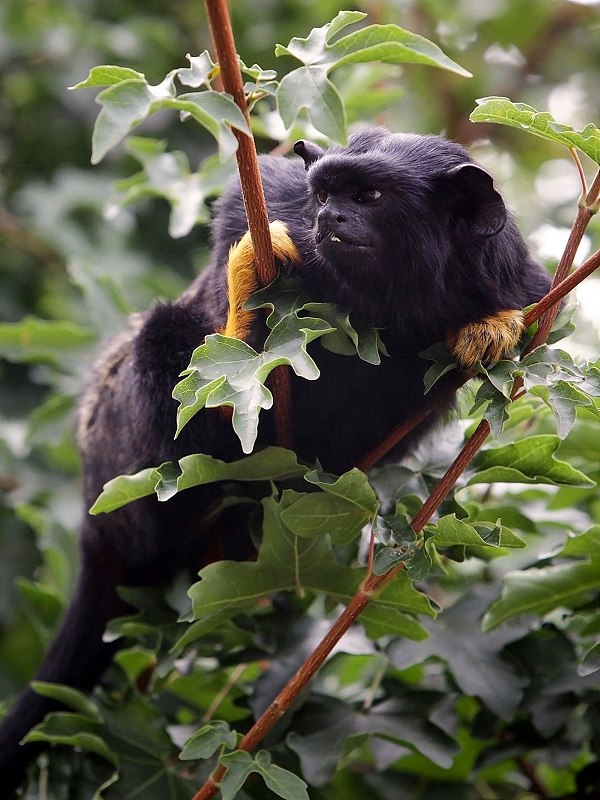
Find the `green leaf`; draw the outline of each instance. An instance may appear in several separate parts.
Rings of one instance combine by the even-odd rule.
[[[307,784],[297,776],[291,772],[276,765],[271,763],[271,756],[267,751],[263,750],[257,753],[255,759],[255,767],[263,778],[268,788],[278,796],[284,798],[284,800],[309,800],[309,796],[307,792]]]
[[[554,414],[556,421],[557,435],[564,440],[571,430],[575,422],[577,413],[576,407],[594,407],[593,400],[573,383],[565,380],[559,380],[547,386],[547,402]],[[534,388],[532,391],[545,399],[544,394],[536,392]]]
[[[139,79],[144,80],[144,75],[130,68],[111,65],[94,66],[90,71],[86,80],[68,88],[74,90],[88,87],[111,86],[130,79],[137,80]]]
[[[595,526],[582,534],[569,535],[562,549],[557,555],[561,558],[583,559],[541,568],[534,568],[517,572],[510,572],[505,576],[502,597],[491,606],[484,619],[484,630],[490,630],[511,617],[528,613],[534,613],[542,616],[559,607],[575,608],[585,603],[600,587],[600,526]]]
[[[31,681],[31,687],[36,693],[53,699],[72,709],[80,715],[94,722],[102,723],[103,719],[97,705],[81,692],[73,688],[63,685],[39,681]]]
[[[298,464],[297,458],[293,452],[278,447],[268,447],[243,459],[228,463],[204,454],[197,454],[181,458],[177,467],[170,461],[156,468],[148,468],[130,476],[119,476],[105,484],[103,491],[90,510],[91,515],[111,511],[132,501],[156,492],[160,501],[166,501],[177,492],[195,486],[222,480],[252,481],[281,479],[301,476],[306,472],[306,468]]]
[[[445,374],[457,368],[457,364],[446,343],[442,342],[434,345],[419,353],[420,357],[435,362],[426,372],[424,378],[424,383],[425,393],[429,392],[435,383]]]
[[[295,534],[302,537],[312,537],[328,533],[337,545],[349,543],[358,537],[364,524],[369,520],[369,516],[351,503],[339,497],[322,493],[302,494],[298,499],[283,512],[282,518],[287,527]]]
[[[310,120],[316,129],[331,139],[343,145],[347,144],[346,125],[346,113],[342,98],[334,85],[327,76],[328,70],[327,66],[305,66],[292,71],[283,77],[277,91],[277,100],[278,110],[286,128],[290,128],[302,110],[306,109]]]
[[[264,500],[263,540],[257,561],[253,563],[221,562],[211,564],[200,572],[202,580],[189,589],[195,617],[202,617],[226,611],[231,616],[243,610],[252,610],[258,601],[279,591],[295,591],[301,594],[306,589],[323,592],[341,603],[347,604],[358,589],[365,574],[365,569],[345,567],[337,563],[328,537],[320,536],[309,539],[295,536],[282,521],[282,513],[297,497],[295,492],[285,491],[280,502],[270,497]],[[434,614],[427,598],[415,590],[407,576],[399,575],[373,602],[381,607],[410,614]],[[412,620],[413,632],[418,624]]]
[[[244,309],[251,310],[270,307],[271,311],[267,319],[267,325],[273,329],[287,314],[296,314],[299,318],[302,312],[307,312],[309,317],[316,317],[325,321],[331,326],[332,331],[323,335],[320,339],[322,346],[331,351],[344,355],[353,355],[358,354],[361,359],[375,365],[381,364],[380,353],[388,354],[380,338],[378,329],[351,323],[348,315],[341,315],[332,304],[312,302],[303,287],[301,278],[290,278],[279,275],[272,283],[252,294],[244,305]]]
[[[187,741],[182,751],[179,755],[179,760],[184,760],[205,759],[209,758],[223,745],[227,746],[229,749],[233,749],[237,743],[237,736],[236,732],[230,730],[228,723],[221,721],[216,721],[204,726]]]
[[[345,36],[332,43],[333,38],[344,28],[363,19],[365,15],[360,12],[341,11],[333,21],[320,28],[314,28],[306,39],[293,38],[287,46],[277,45],[275,51],[276,55],[290,55],[302,62],[303,66],[285,75],[276,91],[279,112],[286,127],[290,127],[300,112],[305,108],[313,125],[320,131],[335,141],[346,144],[346,114],[344,105],[338,91],[328,78],[328,73],[335,68],[349,64],[377,61],[387,63],[417,63],[443,68],[467,77],[472,75],[447,57],[440,48],[425,38],[407,31],[395,25],[372,25]]]
[[[26,316],[22,321],[15,323],[0,323],[0,355],[9,360],[16,361],[38,360],[48,358],[53,359],[63,351],[80,348],[94,342],[96,337],[92,330],[67,321],[49,321],[30,316]]]
[[[539,112],[533,107],[523,103],[512,103],[507,97],[487,97],[477,101],[479,107],[469,116],[472,122],[493,122],[524,130],[543,139],[562,144],[570,148],[577,147],[600,166],[600,130],[594,125],[590,123],[581,131],[577,131],[570,126],[557,123],[549,112]]]
[[[181,68],[175,71],[181,83],[192,88],[198,88],[204,85],[209,89],[211,89],[210,81],[220,73],[219,65],[213,62],[207,49],[198,56],[194,57],[188,54],[186,56],[190,64],[190,68]]]
[[[68,745],[81,748],[98,754],[114,765],[118,767],[118,760],[116,756],[109,748],[106,743],[98,734],[99,726],[90,721],[88,717],[73,713],[62,712],[48,714],[43,723],[37,726],[24,737],[23,742],[47,742],[57,744]]]
[[[520,639],[528,632],[529,628],[526,624],[506,626],[490,634],[484,634],[481,629],[481,615],[488,598],[484,588],[480,586],[464,595],[453,605],[442,612],[435,622],[424,620],[430,636],[421,642],[392,642],[388,650],[391,661],[396,668],[403,670],[431,658],[444,660],[448,665],[458,685],[464,694],[481,698],[485,705],[502,719],[510,720],[523,696],[523,691],[528,681],[512,661],[503,657],[503,649],[507,643]]]
[[[329,534],[335,544],[345,544],[356,538],[364,525],[376,515],[379,505],[377,498],[364,473],[355,468],[339,477],[315,470],[304,475],[306,481],[322,488],[325,494],[312,493],[303,495],[282,512],[282,519],[289,529],[298,535],[310,537],[321,534]]]
[[[339,477],[317,469],[306,473],[304,477],[306,481],[321,488],[326,492],[346,500],[370,516],[375,516],[379,507],[379,503],[374,491],[370,485],[366,475],[356,467]]]
[[[591,486],[595,484],[583,473],[573,467],[567,462],[556,459],[554,455],[560,444],[560,438],[552,435],[541,435],[523,439],[512,444],[483,451],[475,458],[473,463],[477,472],[469,479],[469,484],[498,482],[543,483],[556,485]]]
[[[200,409],[225,405],[233,407],[232,425],[246,454],[252,451],[258,431],[259,412],[272,406],[273,396],[264,383],[272,370],[282,364],[289,364],[298,376],[314,381],[320,374],[317,366],[306,350],[309,342],[333,329],[323,320],[289,314],[279,321],[270,333],[260,354],[244,342],[218,333],[207,336],[204,343],[193,352],[189,366],[185,373],[186,377],[175,386],[173,396],[180,404],[177,414],[177,435]]]
[[[237,150],[237,141],[228,126],[232,126],[251,136],[243,114],[230,96],[213,90],[176,96],[173,82],[177,70],[169,73],[161,83],[155,86],[149,85],[144,76],[126,79],[112,85],[97,96],[96,101],[103,107],[97,119],[92,139],[92,164],[97,163],[137,125],[153,113],[162,109],[174,109],[191,116],[206,128],[218,141],[220,157],[224,161]]]
[[[501,598],[491,606],[484,618],[483,626],[485,631],[491,630],[509,618],[522,614],[533,613],[542,616],[558,607],[575,608],[587,602],[592,594],[597,592],[600,587],[600,563],[584,563],[578,562],[508,573],[504,576],[504,586]]]
[[[443,548],[458,545],[478,545],[493,544],[484,540],[474,527],[456,518],[455,513],[441,518],[435,526],[428,525],[426,530],[434,535],[434,542],[436,546]]]
[[[149,197],[165,197],[172,207],[169,223],[169,233],[171,237],[178,238],[187,235],[196,223],[209,221],[209,211],[205,199],[215,193],[216,189],[224,183],[233,165],[229,164],[225,167],[212,157],[205,160],[198,172],[190,172],[187,156],[181,151],[165,152],[166,142],[138,137],[130,137],[125,144],[125,150],[137,159],[143,166],[143,170],[129,178],[115,183],[116,193],[109,202],[109,212]]]
[[[307,66],[325,65],[328,71],[345,64],[378,61],[388,63],[418,63],[443,68],[465,77],[472,77],[470,73],[447,57],[439,47],[423,37],[405,30],[394,24],[382,25],[371,25],[354,32],[332,43],[334,36],[345,27],[364,18],[360,13],[342,11],[332,22],[320,28],[314,28],[306,39],[296,38],[292,39],[287,47],[277,45],[275,52],[277,56],[286,54],[293,56]]]
[[[227,770],[219,784],[222,800],[233,800],[242,787],[248,777],[252,772],[256,771],[256,767],[252,758],[247,752],[238,750],[232,753],[227,754],[221,757],[220,762]]]

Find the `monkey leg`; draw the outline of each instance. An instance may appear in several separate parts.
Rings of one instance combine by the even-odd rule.
[[[518,343],[524,329],[522,313],[517,310],[502,310],[475,323],[470,323],[457,330],[450,333],[446,336],[446,342],[462,370],[470,370],[480,361],[486,366],[491,366],[509,355],[515,348]]]

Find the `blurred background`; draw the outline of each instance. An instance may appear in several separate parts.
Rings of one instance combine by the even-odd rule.
[[[0,697],[12,695],[31,675],[71,589],[77,569],[76,536],[79,514],[78,456],[73,441],[73,406],[98,342],[120,329],[129,310],[147,307],[155,298],[175,297],[209,261],[209,227],[201,223],[180,239],[168,236],[170,204],[160,196],[124,206],[112,185],[139,172],[139,161],[119,145],[98,166],[90,166],[92,128],[99,109],[93,89],[67,91],[97,64],[119,64],[143,72],[151,83],[159,83],[168,71],[185,65],[185,53],[196,55],[211,46],[203,4],[197,0],[101,0],[4,0],[0,6],[0,488]],[[273,46],[329,22],[342,7],[367,12],[369,23],[394,23],[429,38],[475,76],[471,79],[419,66],[363,65],[334,72],[333,79],[346,100],[351,131],[373,124],[384,124],[392,130],[442,133],[469,147],[474,157],[494,174],[536,255],[552,270],[566,240],[581,189],[577,171],[566,150],[509,128],[471,123],[468,119],[477,98],[500,94],[536,107],[579,129],[600,118],[600,2],[557,0],[372,0],[340,6],[338,0],[233,0],[231,10],[238,49],[245,63],[276,69],[281,76],[296,65],[290,58],[275,58]],[[212,139],[192,120],[182,124],[174,112],[159,112],[134,133],[166,141],[166,149],[184,151],[193,170],[215,150]],[[600,279],[590,279],[582,291],[577,333],[568,346],[574,354],[597,358],[600,328]],[[274,111],[265,107],[255,128],[260,151],[283,150],[296,133],[286,136]],[[600,243],[600,227],[594,219],[581,247],[580,260]],[[593,172],[590,162],[583,164],[590,179]],[[215,192],[225,177],[217,173]]]

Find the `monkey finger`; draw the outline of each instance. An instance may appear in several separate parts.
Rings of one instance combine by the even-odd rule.
[[[515,348],[518,343],[524,328],[522,313],[518,310],[503,310],[474,323],[470,323],[457,330],[448,334],[446,340],[449,347],[460,367],[464,370],[472,369],[480,360],[485,366],[491,366],[509,355]]]

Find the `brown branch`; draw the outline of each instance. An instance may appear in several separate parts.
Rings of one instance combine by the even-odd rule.
[[[254,138],[232,128],[239,144],[236,155],[243,198],[253,245],[257,275],[262,286],[270,283],[277,275],[269,230],[267,210],[258,163]],[[250,127],[250,123],[229,13],[226,0],[205,0],[209,23],[216,56],[220,66],[220,73],[225,91],[231,95],[244,114]],[[275,423],[278,445],[292,449],[293,444],[291,434],[290,418],[291,398],[289,369],[280,365],[273,371],[270,381],[274,396]]]
[[[242,740],[238,748],[247,752],[252,751],[266,734],[288,709],[313,677],[335,646],[372,599],[377,596],[402,568],[402,564],[380,576],[369,574],[361,587],[321,642]],[[435,513],[450,490],[490,433],[490,426],[487,420],[482,420],[453,463],[411,523],[415,532],[420,533]],[[580,267],[557,285],[533,308],[524,316],[525,324],[529,326],[560,301],[571,290],[600,266],[600,250]],[[220,765],[192,800],[208,800],[214,796],[226,771],[225,767]],[[510,399],[514,400],[522,395],[523,380],[515,380]],[[465,382],[473,376],[468,375],[456,378],[456,383]],[[422,415],[411,422],[413,427],[424,419]],[[566,253],[573,248],[568,246],[561,262],[569,260]],[[600,179],[598,175],[593,186],[597,185],[600,193]],[[410,422],[396,430],[407,429]],[[577,219],[572,228],[579,230]],[[574,234],[569,241],[576,239]]]
[[[557,282],[555,275],[551,291],[522,317],[526,329],[546,314],[552,313],[550,326],[542,338],[536,334],[528,347],[529,352],[547,339],[561,301],[580,283],[600,267],[600,250],[567,277]],[[438,408],[445,404],[445,398],[450,394],[454,393],[473,377],[473,373],[459,373],[448,381],[444,395],[435,399],[418,414],[396,427],[371,451],[361,458],[357,465],[361,470],[365,471],[372,467],[406,436]],[[600,194],[600,172],[599,170],[586,199],[586,207],[579,209],[564,253],[556,273],[562,275],[569,270],[584,232],[593,214]],[[593,197],[597,198],[588,204],[587,199]]]

